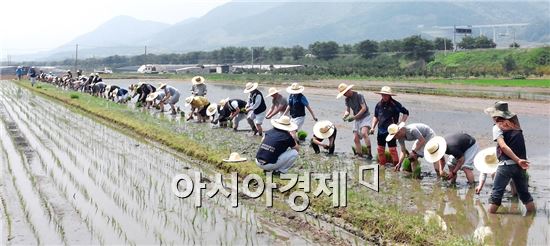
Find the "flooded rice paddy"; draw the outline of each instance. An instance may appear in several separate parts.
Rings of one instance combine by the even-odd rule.
[[[1,198],[2,244],[181,244],[222,245],[309,244],[313,242],[287,227],[281,227],[255,214],[253,207],[243,206],[232,208],[225,199],[217,196],[213,199],[204,200],[202,208],[195,208],[193,199],[178,199],[171,191],[170,181],[178,173],[189,173],[200,170],[209,174],[206,168],[199,168],[200,163],[145,142],[132,138],[82,115],[70,111],[61,105],[40,97],[3,80],[0,89],[0,170],[2,174]]]
[[[176,199],[169,190],[170,179],[176,174],[196,169],[196,161],[169,154],[161,148],[136,140],[42,98],[38,98],[14,86],[3,86],[0,90],[0,136],[3,142],[0,157],[4,179],[2,201],[3,211],[7,211],[12,230],[3,234],[9,235],[10,243],[133,243],[268,244],[280,242],[277,236],[269,236],[258,232],[260,216],[245,208],[237,210],[228,207],[224,198],[203,204],[204,209],[194,209],[192,200]],[[431,164],[422,163],[423,180],[410,180],[406,174],[392,172],[390,168],[380,173],[380,193],[370,192],[351,179],[347,188],[381,202],[399,206],[410,213],[421,214],[431,210],[441,217],[451,231],[465,237],[471,237],[476,233],[489,235],[486,244],[547,245],[550,240],[550,154],[550,109],[548,102],[511,101],[511,109],[519,114],[526,140],[529,158],[532,164],[529,173],[531,177],[530,189],[537,205],[536,216],[521,216],[522,205],[507,192],[502,206],[512,214],[500,215],[488,215],[486,209],[492,183],[490,177],[481,194],[477,195],[465,185],[465,176],[460,172],[457,187],[435,178]],[[428,124],[440,135],[463,131],[475,136],[482,147],[491,146],[491,120],[483,113],[483,109],[493,104],[494,100],[466,98],[410,95],[396,97],[411,113],[408,122],[422,122]],[[314,154],[305,145],[295,168],[295,172],[309,171],[324,172],[342,170],[354,173],[358,166],[369,162],[351,158],[352,124],[340,121],[345,102],[335,99],[336,90],[307,88],[305,92],[318,118],[332,120],[339,129],[335,157]],[[246,157],[253,158],[260,139],[241,132],[236,134],[227,129],[211,129],[209,124],[184,123],[179,118],[155,113],[162,117],[174,120],[177,134],[185,134],[207,146],[241,152]],[[240,86],[208,84],[208,96],[214,103],[225,97],[247,99]],[[280,227],[279,234],[290,235],[283,242],[303,244],[311,242]],[[189,83],[167,81],[181,91],[183,95],[178,105],[185,110],[183,100],[191,87]],[[380,96],[370,92],[360,91],[366,98],[371,112]],[[304,128],[311,137],[314,122],[308,114]],[[111,80],[107,83],[128,86],[131,80]],[[264,129],[272,128],[266,119]],[[243,121],[240,127],[245,129],[249,126]],[[267,88],[259,87],[265,95]]]
[[[422,162],[423,179],[419,181],[408,179],[406,174],[392,172],[388,169],[381,173],[380,194],[364,193],[392,204],[398,204],[410,213],[423,213],[427,211],[433,211],[441,217],[452,231],[466,237],[472,237],[476,231],[490,231],[491,236],[488,240],[496,244],[514,244],[547,245],[550,241],[550,144],[550,103],[513,100],[508,100],[512,111],[518,113],[525,137],[527,150],[531,166],[528,172],[530,176],[530,190],[537,206],[536,216],[522,216],[524,206],[509,192],[505,193],[503,206],[510,215],[491,215],[486,212],[487,203],[492,187],[492,179],[488,178],[487,182],[481,194],[476,195],[473,188],[467,188],[465,175],[460,171],[457,186],[451,186],[447,183],[436,178],[431,164]],[[482,110],[494,104],[494,99],[467,98],[408,94],[401,94],[396,97],[410,112],[409,123],[420,122],[430,125],[439,136],[456,132],[466,132],[475,137],[482,148],[493,146],[491,133],[492,121]],[[337,157],[315,156],[309,148],[298,161],[296,167],[298,173],[303,170],[322,171],[344,170],[353,172],[359,164],[366,162],[351,159],[352,131],[352,124],[343,122],[341,118],[344,108],[344,100],[335,100],[337,89],[306,88],[305,93],[317,117],[321,120],[327,119],[333,121],[339,130],[336,142]],[[238,139],[232,140],[218,132],[224,130],[218,129],[203,142],[226,143],[253,159],[259,138],[248,137],[243,133]],[[242,92],[243,88],[234,85],[208,84],[208,98],[214,103],[225,97],[246,99],[247,95]],[[364,94],[371,112],[381,97],[373,92],[359,91]],[[165,81],[176,87],[185,97],[190,88],[190,83]],[[303,129],[311,136],[314,122],[308,112]],[[114,84],[129,85],[130,80],[112,80]],[[266,95],[269,88],[260,86],[260,90]],[[271,129],[267,119],[264,123],[264,129]],[[279,87],[283,95],[288,96],[283,87]],[[247,124],[242,122],[240,128],[248,128]],[[180,100],[179,106],[185,110],[184,103]],[[371,136],[371,143],[375,145],[375,138]],[[476,181],[479,174],[476,169],[475,175]],[[267,98],[268,107],[272,102]],[[357,185],[350,181],[352,187]]]

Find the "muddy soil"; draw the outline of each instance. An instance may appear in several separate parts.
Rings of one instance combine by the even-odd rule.
[[[330,241],[345,245],[355,241],[341,240],[338,236],[327,233],[317,233],[312,226],[306,233],[299,230],[303,226],[298,219],[284,225],[257,212],[254,206],[231,207],[227,200],[219,195],[211,199],[202,198],[202,208],[194,208],[194,199],[179,199],[172,193],[170,183],[177,173],[187,173],[191,175],[196,171],[211,173],[204,164],[176,154],[146,141],[133,138],[51,101],[37,96],[8,82],[2,81],[0,89],[0,169],[2,173],[1,192],[2,244],[199,244],[203,245],[224,244],[238,245],[297,244],[313,244]]]
[[[493,242],[499,244],[548,244],[550,236],[550,226],[548,222],[550,215],[550,174],[550,107],[549,102],[541,102],[518,100],[508,100],[512,111],[518,113],[525,136],[529,158],[532,164],[528,172],[530,176],[530,190],[537,205],[537,214],[532,217],[521,217],[523,207],[508,191],[502,204],[512,215],[503,215],[493,216],[486,213],[487,202],[492,186],[492,180],[489,178],[481,194],[476,196],[472,189],[467,187],[465,176],[460,171],[457,186],[453,186],[436,178],[431,164],[422,162],[423,179],[419,181],[409,179],[405,173],[395,173],[389,169],[381,173],[381,193],[364,193],[388,204],[398,204],[412,213],[422,213],[427,210],[434,211],[444,219],[452,230],[466,237],[470,237],[475,231],[488,226],[493,235]],[[488,99],[402,94],[397,91],[399,95],[394,97],[410,110],[409,123],[420,122],[430,125],[439,136],[456,132],[466,132],[475,137],[482,148],[493,146],[491,139],[492,120],[482,111],[494,103],[495,99]],[[341,170],[356,172],[358,166],[369,161],[352,159],[350,154],[352,142],[352,123],[345,123],[340,119],[344,109],[343,99],[335,100],[336,89],[305,88],[305,94],[318,118],[322,120],[327,119],[333,121],[339,129],[336,142],[338,155],[334,157],[313,154],[307,146],[296,164],[296,172],[307,170],[326,172]],[[221,129],[211,130],[208,124],[181,124],[179,132],[196,132],[194,138],[209,146],[229,146],[234,151],[239,151],[253,159],[260,138],[249,137],[244,133],[235,135],[229,131]],[[208,84],[208,98],[215,103],[225,97],[246,99],[247,95],[242,92],[243,88],[232,85],[216,84]],[[371,112],[380,96],[371,91],[360,91],[364,94]],[[182,94],[184,99],[190,88],[190,83],[180,82],[171,82]],[[311,137],[314,122],[308,113],[304,128]],[[111,80],[114,84],[129,85],[130,80]],[[271,129],[267,119],[264,123],[264,129]],[[362,189],[351,181],[351,186],[355,189]],[[260,86],[260,90],[266,95],[267,88]],[[248,129],[247,123],[243,122],[242,129]],[[180,101],[179,106],[185,110],[184,103]],[[375,145],[375,138],[371,136],[371,143]],[[279,87],[285,96],[284,88]],[[475,171],[476,180],[479,174]],[[154,85],[159,81],[151,81]]]

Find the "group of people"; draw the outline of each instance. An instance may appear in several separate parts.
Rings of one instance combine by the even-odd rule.
[[[356,158],[374,159],[369,136],[374,134],[376,129],[376,150],[378,163],[382,165],[391,164],[399,171],[405,159],[409,160],[414,171],[418,159],[423,158],[432,164],[437,175],[456,182],[458,171],[463,171],[469,184],[474,184],[474,167],[481,172],[476,192],[480,192],[488,175],[492,175],[494,179],[493,189],[490,200],[490,212],[495,212],[500,205],[506,186],[513,180],[511,186],[530,212],[534,210],[533,199],[528,190],[528,179],[525,171],[529,166],[527,159],[524,139],[517,115],[509,111],[507,102],[499,102],[485,111],[495,122],[492,131],[496,146],[481,151],[476,139],[467,133],[456,133],[439,137],[430,126],[422,123],[406,124],[409,114],[408,109],[395,99],[391,87],[385,86],[375,93],[381,96],[372,114],[363,95],[353,89],[353,85],[342,83],[337,88],[337,99],[344,97],[344,111],[341,119],[352,124]],[[315,123],[310,144],[315,153],[320,153],[323,148],[330,154],[334,154],[337,130],[334,124],[328,120],[319,121],[304,94],[305,87],[295,83],[287,87],[288,99],[276,87],[269,88],[267,96],[272,98],[269,108],[257,83],[246,83],[243,93],[249,95],[246,100],[235,98],[225,98],[216,103],[211,103],[207,97],[207,87],[202,76],[192,77],[191,95],[185,99],[185,105],[191,108],[187,121],[195,119],[199,122],[209,122],[222,128],[230,127],[236,131],[241,120],[246,119],[252,130],[252,135],[263,137],[255,158],[257,166],[267,172],[286,173],[292,168],[299,155],[300,141],[296,133],[302,129],[306,116],[306,108]],[[130,85],[128,89],[104,83],[97,74],[91,74],[85,81],[83,90],[117,102],[124,103],[138,96],[136,105],[147,108],[155,107],[164,112],[164,105],[168,104],[173,115],[182,110],[176,106],[180,98],[180,92],[173,86],[162,83],[157,88],[151,84],[141,82]],[[273,128],[266,131],[262,127],[264,119],[269,119]],[[405,141],[414,141],[409,151],[406,146]],[[386,145],[390,158],[386,159]],[[446,165],[449,173],[443,171]],[[401,147],[398,151],[397,141]],[[366,147],[362,146],[361,139]]]

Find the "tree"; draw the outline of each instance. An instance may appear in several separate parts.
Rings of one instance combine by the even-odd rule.
[[[408,37],[403,40],[403,47],[404,51],[409,53],[408,54],[409,58],[415,59],[419,59],[428,60],[432,54],[431,50],[433,49],[433,45],[431,41],[424,39],[419,35],[414,35],[409,37]]]
[[[453,50],[453,43],[451,39],[438,37],[433,41],[434,45],[434,49],[439,50]]]
[[[304,57],[305,53],[305,49],[301,46],[300,45],[296,45],[291,48],[291,55],[293,59],[294,60],[298,60]]]
[[[377,50],[380,52],[398,52],[403,51],[403,41],[401,40],[383,40],[385,41],[381,41],[378,45],[379,49]]]
[[[283,59],[284,53],[284,49],[279,47],[272,47],[269,51],[269,58],[273,61],[281,61]]]
[[[318,41],[314,43],[309,45],[309,49],[311,53],[321,59],[328,60],[335,58],[338,53],[338,50],[339,46],[335,41],[321,42]]]
[[[511,48],[519,48],[520,46],[517,42],[514,42],[508,46]]]
[[[496,43],[495,43],[490,39],[485,36],[480,36],[476,38],[475,41],[477,48],[494,48],[496,47]]]
[[[357,53],[366,59],[370,58],[375,57],[376,54],[375,54],[378,50],[378,44],[376,41],[370,40],[364,40],[357,45]]]
[[[476,40],[474,37],[470,36],[467,36],[463,38],[462,39],[458,44],[458,47],[462,49],[474,49],[478,46],[476,44]]]

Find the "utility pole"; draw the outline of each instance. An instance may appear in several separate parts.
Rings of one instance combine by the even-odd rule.
[[[448,39],[444,37],[443,39],[444,41],[444,54],[446,57],[447,53],[447,48],[446,39]]]
[[[74,71],[77,71],[78,57],[78,44],[76,44],[75,53],[75,60],[74,67]]]
[[[145,45],[144,50],[144,64],[147,64],[147,61],[146,63],[147,59],[147,45]]]
[[[251,47],[251,63],[252,67],[251,67],[253,70],[254,66],[254,47]]]
[[[456,42],[456,25],[454,25],[453,28],[453,42],[454,46],[455,46],[453,50],[456,51],[457,47]]]

